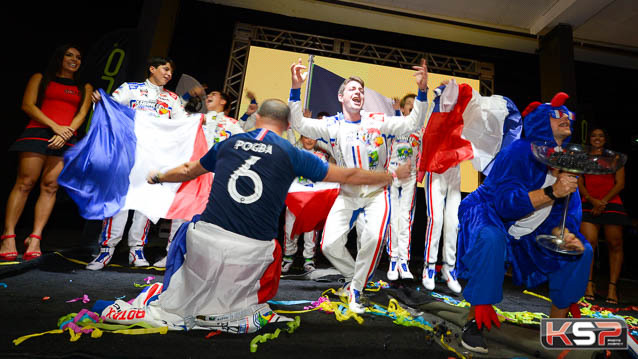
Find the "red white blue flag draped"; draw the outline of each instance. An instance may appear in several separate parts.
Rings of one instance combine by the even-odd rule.
[[[453,79],[448,84],[438,87],[435,91],[432,111],[423,136],[421,160],[419,164],[419,171],[441,173],[465,160],[471,160],[473,166],[476,170],[488,175],[494,158],[501,149],[507,146],[520,137],[522,127],[521,116],[517,108],[511,100],[505,97],[497,95],[489,96],[482,96],[466,84],[457,84]]]
[[[125,209],[136,209],[155,221],[161,218],[190,220],[193,215],[201,213],[207,203],[212,181],[212,173],[184,183],[165,183],[161,185],[149,185],[146,181],[146,175],[152,170],[164,171],[189,161],[201,158],[208,150],[201,126],[201,115],[169,120],[157,118],[146,112],[132,110],[117,103],[100,89],[103,100],[96,104],[91,127],[86,137],[65,153],[65,165],[58,180],[77,204],[81,215],[87,219],[101,219],[110,217]]]

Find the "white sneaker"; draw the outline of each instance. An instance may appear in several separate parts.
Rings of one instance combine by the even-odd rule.
[[[100,270],[104,268],[108,264],[112,258],[115,248],[107,247],[101,247],[98,255],[91,262],[87,264],[86,269],[89,270]]]
[[[284,257],[282,263],[281,273],[287,273],[291,268],[293,264],[293,258],[291,257]]]
[[[457,279],[456,269],[450,270],[450,268],[446,265],[444,265],[442,269],[442,278],[447,282],[448,288],[454,292],[455,293],[461,293],[462,289],[462,288]]]
[[[360,292],[357,290],[351,287],[349,291],[349,301],[348,299],[349,309],[356,314],[360,314],[364,313],[366,308],[360,302]]]
[[[129,253],[129,265],[133,266],[134,267],[142,267],[149,266],[150,264],[146,259],[144,255],[143,248],[144,247],[131,247]]]
[[[397,258],[391,258],[388,271],[387,274],[387,279],[391,281],[395,281],[399,278],[399,274],[398,269],[399,263],[397,262]]]
[[[165,268],[166,266],[167,260],[167,256],[164,257],[158,261],[157,261],[152,265],[155,267],[161,268]]]
[[[407,260],[401,259],[399,262],[398,268],[398,272],[402,280],[403,279],[414,279],[414,277],[410,271],[409,268]]]
[[[422,279],[422,283],[424,287],[428,290],[433,290],[435,287],[435,283],[436,269],[434,265],[428,265],[424,267]]]

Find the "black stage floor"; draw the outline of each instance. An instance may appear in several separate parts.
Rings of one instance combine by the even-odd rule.
[[[142,290],[134,284],[143,284],[146,277],[154,276],[156,281],[162,281],[163,272],[154,270],[110,267],[102,271],[92,272],[54,252],[82,261],[90,261],[93,248],[86,246],[86,234],[79,231],[49,230],[43,246],[45,256],[30,262],[0,266],[0,289],[0,358],[217,358],[230,357],[289,358],[340,358],[344,357],[389,358],[409,357],[414,358],[482,357],[501,358],[524,357],[558,357],[562,352],[543,350],[538,342],[538,327],[503,324],[503,328],[487,333],[490,355],[479,355],[468,352],[460,344],[460,331],[467,309],[445,304],[436,300],[416,282],[395,284],[393,288],[366,293],[370,301],[387,307],[390,296],[402,299],[401,292],[413,295],[410,307],[400,300],[400,305],[411,310],[413,315],[420,315],[438,331],[436,335],[421,328],[397,325],[388,317],[363,314],[361,325],[354,320],[338,321],[335,315],[317,311],[301,314],[285,314],[300,317],[301,325],[291,334],[282,332],[277,339],[260,343],[256,353],[250,353],[250,341],[261,333],[242,335],[220,334],[206,340],[206,331],[170,332],[166,334],[130,335],[106,333],[95,339],[86,334],[71,343],[69,333],[45,335],[28,339],[16,347],[12,341],[22,336],[56,329],[57,318],[91,307],[96,299],[111,300],[124,296],[126,301],[133,298]],[[307,300],[315,302],[328,288],[339,288],[341,284],[334,275],[323,281],[282,279],[275,301]],[[549,303],[516,287],[506,277],[504,300],[496,306],[504,311],[549,313]],[[621,306],[638,303],[638,290],[633,282],[625,281],[620,284]],[[154,238],[147,249],[148,259],[158,259],[162,254],[162,242]],[[571,351],[566,358],[581,358],[606,357],[603,352]],[[112,263],[126,265],[127,247],[121,243]],[[437,283],[437,292],[461,301],[463,296],[454,296],[443,283]],[[374,280],[384,279],[388,261],[382,261]],[[421,274],[422,261],[414,258],[411,263],[413,274]],[[304,305],[272,305],[273,309],[302,310]],[[92,300],[88,303],[67,301],[85,294]],[[609,352],[611,357],[630,357],[629,352]],[[532,291],[546,297],[547,287],[538,287]],[[441,332],[446,343],[452,351],[439,344]],[[320,267],[328,267],[325,261],[319,261]],[[601,280],[599,288],[605,287]],[[595,303],[603,305],[602,299]],[[24,250],[19,243],[19,252]]]

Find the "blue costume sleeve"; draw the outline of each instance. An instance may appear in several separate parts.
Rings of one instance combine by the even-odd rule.
[[[528,192],[538,188],[529,189],[530,184],[528,180],[534,176],[527,175],[534,166],[534,162],[530,162],[529,155],[529,144],[523,141],[518,141],[498,155],[504,157],[495,163],[490,180],[492,180],[492,186],[498,190],[494,192],[494,204],[496,211],[500,217],[506,220],[516,220],[524,217],[534,211]]]
[[[65,165],[58,179],[58,183],[65,188],[70,196],[78,206],[80,214],[83,218],[96,220],[111,217],[119,212],[124,205],[129,183],[129,175],[135,161],[136,141],[134,130],[134,123],[135,111],[118,103],[99,88],[103,100],[96,104],[89,132],[85,137],[65,153],[64,158]]]

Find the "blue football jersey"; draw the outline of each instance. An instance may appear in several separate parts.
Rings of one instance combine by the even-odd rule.
[[[316,181],[324,180],[329,166],[310,152],[299,150],[275,133],[265,129],[258,129],[251,132],[235,135],[226,140],[215,145],[200,160],[200,164],[207,170],[215,173],[208,203],[200,219],[235,233],[259,240],[270,240],[277,237],[279,216],[283,209],[289,188],[295,177],[300,176]]]

